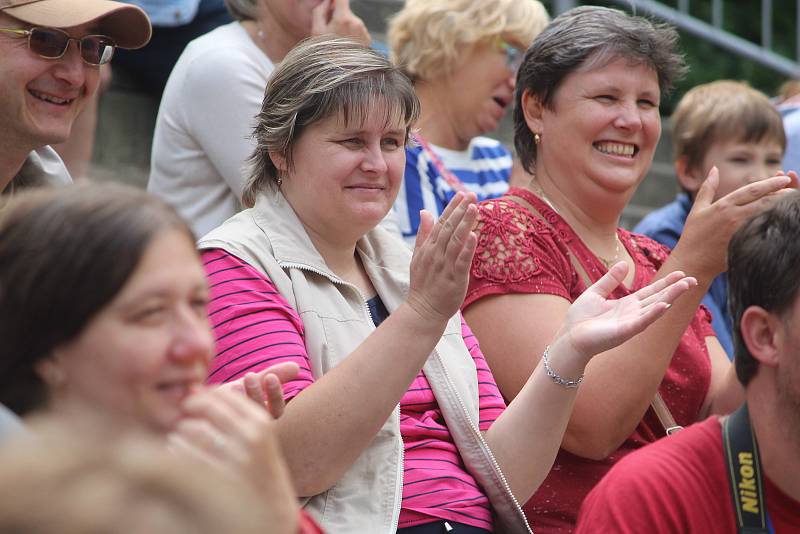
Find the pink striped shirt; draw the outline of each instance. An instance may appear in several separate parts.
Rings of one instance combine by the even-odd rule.
[[[211,300],[208,311],[217,343],[217,355],[210,370],[209,383],[223,383],[283,361],[296,361],[300,366],[300,375],[284,385],[284,393],[288,401],[314,382],[304,344],[303,325],[297,313],[279,293],[270,280],[241,260],[220,250],[205,250],[202,255],[211,290]],[[401,528],[443,519],[492,530],[493,523],[491,507],[483,491],[466,469],[449,432],[424,373],[420,372],[400,401],[401,414],[400,427],[405,449],[402,505],[399,523]],[[480,430],[486,431],[506,406],[476,340],[466,324],[462,322],[463,337],[478,370]]]

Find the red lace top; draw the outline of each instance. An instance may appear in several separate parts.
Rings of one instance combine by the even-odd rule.
[[[471,269],[471,277],[464,307],[487,295],[526,293],[558,295],[572,302],[587,288],[571,263],[569,253],[575,258],[593,281],[599,279],[607,270],[565,221],[545,203],[530,191],[514,188],[504,197],[484,202],[479,205],[478,245]],[[633,433],[618,450],[602,461],[587,460],[561,449],[550,473],[537,492],[524,507],[529,519],[537,533],[573,531],[581,501],[613,464],[630,452],[662,437],[665,431],[650,408]],[[659,390],[678,424],[688,425],[696,421],[710,385],[711,367],[704,338],[714,335],[707,310],[701,306],[680,341]],[[620,228],[617,235],[637,266],[632,288],[618,287],[612,296],[618,298],[642,288],[651,280],[669,253],[669,249],[644,236],[631,233]],[[514,201],[514,196],[522,198],[535,208],[550,224],[544,222],[520,203]]]

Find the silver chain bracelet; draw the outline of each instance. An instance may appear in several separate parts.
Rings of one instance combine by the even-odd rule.
[[[583,373],[576,379],[566,379],[562,377],[551,368],[548,357],[549,355],[549,350],[550,346],[548,345],[545,349],[542,356],[545,371],[552,381],[561,386],[568,388],[577,388],[581,383],[584,377]]]

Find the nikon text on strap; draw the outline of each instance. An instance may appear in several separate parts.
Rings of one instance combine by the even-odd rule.
[[[728,474],[729,483],[739,534],[767,534],[772,531],[766,508],[760,459],[757,443],[751,428],[748,410],[746,404],[725,419],[722,424],[722,439]]]

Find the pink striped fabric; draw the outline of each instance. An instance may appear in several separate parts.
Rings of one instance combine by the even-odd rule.
[[[491,531],[493,526],[491,508],[487,498],[473,477],[467,472],[450,434],[447,429],[441,412],[424,374],[420,372],[401,400],[401,433],[405,445],[403,498],[399,527],[409,527],[429,522],[434,519],[444,519],[483,528]],[[486,431],[506,407],[481,352],[476,338],[462,320],[462,332],[478,371],[480,414],[480,430]]]
[[[299,317],[280,294],[271,282],[244,262],[218,249],[203,252],[202,257],[210,288],[210,300],[208,312],[215,336],[217,352],[208,377],[208,383],[224,383],[241,377],[248,372],[257,371],[284,361],[294,361],[300,365],[301,370],[297,379],[284,384],[284,393],[287,399],[292,398],[313,381],[306,353],[303,336],[303,325]]]
[[[223,383],[283,361],[296,361],[302,370],[296,379],[284,385],[284,395],[290,400],[314,381],[303,341],[303,325],[297,313],[279,293],[270,280],[241,260],[220,250],[205,250],[202,255],[211,290],[211,300],[208,310],[217,343],[217,355],[212,365],[209,383]],[[467,472],[445,423],[424,373],[420,372],[401,400],[401,433],[405,445],[403,498],[399,527],[407,527],[443,519],[492,530],[491,505],[474,478]],[[478,370],[480,405],[480,429],[485,432],[506,406],[476,340],[466,324],[461,322],[464,339]]]

